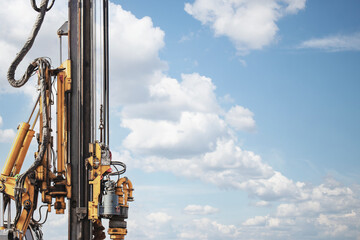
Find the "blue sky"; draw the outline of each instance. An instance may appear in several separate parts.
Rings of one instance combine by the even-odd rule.
[[[184,1],[122,0],[111,3],[111,144],[114,156],[128,165],[127,176],[131,178],[135,186],[135,201],[130,210],[128,239],[360,239],[360,175],[360,126],[360,67],[360,22],[358,1],[270,0],[194,0]],[[9,62],[25,39],[31,27],[22,23],[32,22],[35,16],[27,1],[16,0],[17,9],[10,5],[0,10],[1,25],[0,32],[0,75],[0,143],[1,159],[5,159],[18,123],[26,119],[36,92],[34,80],[23,89],[10,89],[5,78]],[[47,15],[44,26],[27,61],[38,56],[51,56],[54,66],[58,66],[58,40],[54,33],[66,18],[66,4],[57,2],[55,8]],[[59,233],[65,238],[66,218],[52,215],[44,230],[48,239],[59,239]],[[32,161],[30,152],[28,162]]]

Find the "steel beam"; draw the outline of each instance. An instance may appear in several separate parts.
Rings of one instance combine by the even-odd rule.
[[[89,198],[89,194],[88,173],[85,164],[86,160],[89,156],[89,143],[93,141],[94,126],[92,125],[93,111],[93,97],[92,92],[94,87],[92,69],[93,64],[92,53],[93,44],[92,43],[93,16],[92,11],[92,0],[69,0],[69,55],[71,60],[72,82],[72,87],[70,99],[71,103],[70,118],[70,141],[69,146],[71,170],[71,175],[72,195],[69,204],[69,240],[90,240],[92,236],[92,228],[91,223],[87,218],[87,209]]]

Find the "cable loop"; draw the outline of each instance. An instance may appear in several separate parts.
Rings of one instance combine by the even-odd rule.
[[[7,78],[11,86],[18,88],[23,86],[36,71],[38,67],[39,67],[37,62],[39,59],[35,59],[28,67],[21,79],[17,80],[15,78],[15,73],[18,66],[32,47],[36,37],[40,29],[44,19],[47,10],[47,6],[50,0],[41,0],[40,10],[34,25],[29,37],[22,48],[13,61],[8,69]]]
[[[32,7],[35,11],[40,12],[41,10],[42,9],[38,7],[36,3],[36,0],[31,0],[31,3]],[[55,0],[52,0],[52,2],[49,8],[48,6],[46,9],[46,11],[52,10],[51,9],[53,6],[55,2]]]

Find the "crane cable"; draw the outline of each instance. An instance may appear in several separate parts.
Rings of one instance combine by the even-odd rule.
[[[35,11],[39,12],[29,37],[22,48],[13,61],[8,69],[7,78],[10,85],[17,88],[22,87],[37,70],[39,71],[40,89],[42,112],[42,121],[43,125],[42,132],[43,137],[40,146],[39,152],[34,162],[28,170],[27,170],[17,178],[16,185],[14,190],[16,209],[16,215],[14,223],[15,227],[20,218],[22,206],[22,194],[27,176],[34,171],[41,163],[48,145],[50,141],[49,118],[47,110],[46,91],[46,72],[50,67],[51,65],[48,59],[44,58],[36,58],[28,67],[21,79],[17,80],[15,78],[15,73],[18,66],[32,47],[36,37],[42,25],[46,12],[50,10],[54,4],[55,0],[53,0],[50,6],[48,8],[49,0],[42,0],[39,7],[37,7],[35,0],[31,0],[31,5]]]

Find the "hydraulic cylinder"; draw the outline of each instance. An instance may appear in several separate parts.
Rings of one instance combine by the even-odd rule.
[[[33,138],[35,134],[35,131],[33,130],[29,130],[26,135],[24,142],[14,166],[12,173],[12,176],[14,176],[17,174],[19,174],[26,156],[30,145]]]
[[[18,132],[8,156],[4,167],[2,171],[2,175],[6,176],[10,176],[11,173],[18,157],[24,142],[24,140],[28,132],[30,125],[27,123],[21,123],[18,129]]]

